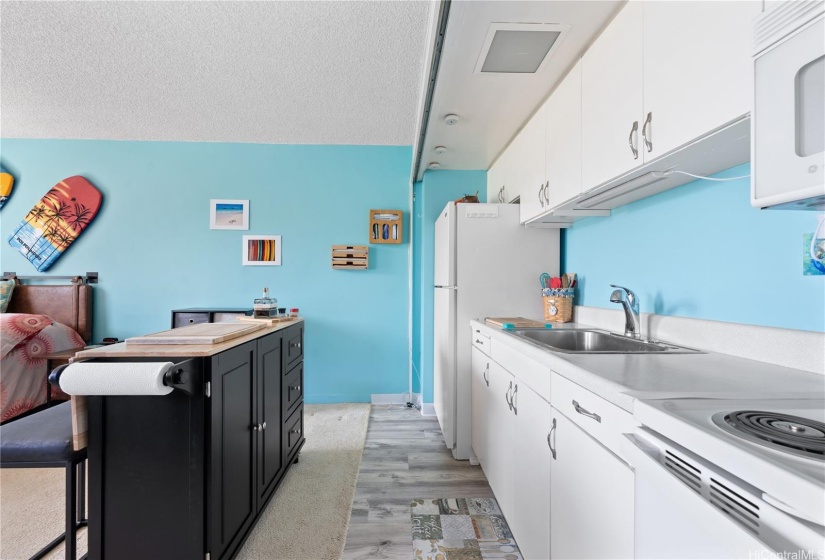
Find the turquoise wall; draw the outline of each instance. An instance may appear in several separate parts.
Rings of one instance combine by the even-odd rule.
[[[72,175],[84,175],[105,194],[100,216],[47,274],[64,276],[98,270],[101,279],[96,288],[94,340],[107,336],[122,338],[169,328],[172,308],[215,306],[248,307],[266,285],[282,306],[298,307],[306,322],[306,402],[367,402],[373,393],[402,393],[408,390],[409,345],[408,330],[409,227],[401,245],[370,245],[369,271],[332,271],[329,264],[332,244],[367,244],[369,209],[404,209],[405,225],[409,223],[409,194],[410,147],[257,145],[253,144],[35,140],[0,140],[1,161],[17,178],[15,189],[0,217],[0,269],[23,275],[35,274],[34,268],[5,242],[13,228],[42,195],[59,180]],[[243,267],[240,260],[243,234],[282,235],[282,267]],[[250,199],[250,231],[209,230],[209,199],[213,198]]]
[[[414,260],[419,263],[414,281],[414,298],[418,307],[417,321],[413,327],[413,356],[414,384],[417,375],[423,403],[433,403],[433,340],[434,256],[434,228],[436,219],[448,201],[457,199],[466,194],[474,194],[478,191],[479,201],[486,202],[486,171],[459,171],[437,170],[425,172],[422,182],[415,184],[416,200],[414,204],[414,229],[418,230],[414,252]]]
[[[563,235],[564,271],[575,271],[579,276],[578,304],[597,307],[619,307],[610,303],[611,283],[625,286],[635,291],[640,299],[642,311],[660,314],[813,331],[825,331],[825,276],[802,276],[802,235],[813,232],[820,215],[812,212],[756,209],[749,204],[750,179],[726,182],[696,181],[617,209],[607,218],[590,218],[577,223]],[[750,166],[746,164],[721,172],[714,177],[735,177],[749,174]]]

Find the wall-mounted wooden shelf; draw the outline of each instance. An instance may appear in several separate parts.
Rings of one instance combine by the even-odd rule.
[[[369,246],[363,246],[333,245],[332,250],[332,268],[338,270],[344,269],[361,270],[367,270],[369,265]]]
[[[369,238],[371,244],[398,244],[402,243],[403,220],[403,212],[400,210],[376,210],[370,210],[370,225]]]

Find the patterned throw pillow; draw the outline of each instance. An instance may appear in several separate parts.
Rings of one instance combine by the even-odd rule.
[[[0,283],[0,312],[6,312],[11,299],[15,283],[13,280],[2,280]]]

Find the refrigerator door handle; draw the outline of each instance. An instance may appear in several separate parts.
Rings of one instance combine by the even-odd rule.
[[[456,286],[449,286],[439,285],[435,285],[434,288],[438,288],[447,289],[457,290],[458,287]]]

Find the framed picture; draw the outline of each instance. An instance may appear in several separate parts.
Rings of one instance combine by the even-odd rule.
[[[248,266],[281,266],[281,236],[265,235],[243,235],[243,265]]]
[[[249,230],[249,200],[236,200],[210,199],[210,229],[239,230]]]

